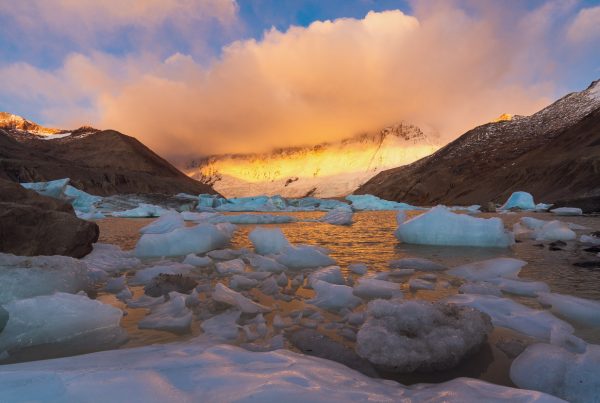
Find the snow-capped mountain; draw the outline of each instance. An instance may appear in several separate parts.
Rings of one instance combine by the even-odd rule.
[[[6,112],[0,112],[0,129],[26,132],[33,135],[44,136],[57,135],[68,131],[59,129],[43,127],[34,122],[28,120],[20,116]]]
[[[450,204],[469,204],[504,200],[512,191],[521,190],[528,191],[544,201],[570,200],[600,196],[600,182],[598,178],[600,163],[600,79],[583,91],[569,94],[531,116],[514,116],[474,128],[431,155],[409,165],[381,172],[355,192],[373,194],[386,199],[421,204],[445,203]]]
[[[333,197],[346,195],[381,171],[410,163],[431,153],[438,148],[435,136],[427,135],[419,128],[413,125],[401,123],[374,133],[363,134],[333,143],[326,143],[304,148],[286,148],[263,154],[227,155],[218,155],[192,161],[184,168],[184,172],[194,178],[211,185],[220,193],[227,197],[236,197],[260,194],[273,195],[279,194],[285,197],[300,197],[308,195],[323,197]]]

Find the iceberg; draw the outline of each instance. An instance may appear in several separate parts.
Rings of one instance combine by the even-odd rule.
[[[447,273],[451,275],[471,281],[485,281],[499,277],[510,278],[516,278],[522,267],[528,263],[524,261],[512,258],[496,258],[470,263],[450,269]]]
[[[359,211],[363,211],[368,210],[368,211],[391,210],[415,210],[422,209],[408,204],[385,200],[370,194],[365,195],[350,195],[346,197],[346,200],[350,201],[352,209]]]
[[[74,209],[83,213],[87,213],[91,212],[96,204],[102,201],[102,197],[89,194],[70,185],[69,186],[70,178],[65,178],[46,182],[21,183],[21,186],[27,189],[33,190],[42,195],[70,202]]]
[[[450,246],[504,247],[510,247],[514,242],[514,235],[504,229],[503,221],[496,217],[487,219],[473,217],[468,215],[452,213],[445,206],[437,206],[422,214],[400,224],[395,234],[400,241],[411,244],[445,245]]]
[[[231,198],[226,200],[221,204],[215,207],[217,211],[240,212],[244,212],[255,211],[259,212],[272,211],[281,211],[286,209],[287,205],[285,200],[280,196],[255,196],[253,197],[249,197]]]
[[[314,298],[306,302],[324,309],[336,311],[346,308],[351,309],[355,307],[361,303],[361,299],[353,295],[353,288],[343,285],[330,284],[330,283],[324,281],[316,280],[311,284],[316,294]]]
[[[208,224],[200,224],[196,226],[190,227],[179,228],[167,233],[157,234],[143,234],[136,245],[135,252],[136,257],[144,258],[157,257],[180,256],[187,255],[191,253],[205,253],[212,250],[224,247],[228,245],[235,229],[233,225],[225,223],[216,225]]]
[[[189,332],[192,320],[192,313],[190,309],[186,307],[186,301],[187,295],[174,292],[169,292],[169,300],[159,305],[154,305],[151,309],[151,313],[142,319],[138,324],[139,329],[149,329],[162,330],[180,334]]]
[[[578,216],[583,214],[582,209],[578,208],[568,207],[562,207],[550,210],[550,212],[556,215],[567,216]]]
[[[121,310],[95,300],[91,300],[86,296],[63,293],[56,293],[52,295],[46,295],[12,301],[2,305],[9,313],[9,319],[4,329],[0,334],[0,356],[9,357],[23,353],[27,354],[27,350],[31,350],[35,355],[36,346],[46,346],[46,350],[51,349],[51,355],[66,355],[99,350],[119,346],[125,339],[125,332],[118,326],[122,316]]]
[[[276,254],[282,252],[285,248],[290,247],[290,244],[280,228],[274,228],[270,229],[261,227],[256,227],[249,235],[249,239],[252,243],[256,252],[261,255]]]
[[[565,241],[570,241],[576,239],[576,233],[567,226],[569,225],[557,220],[547,222],[540,227],[533,231],[533,235],[536,240],[541,241],[558,241],[556,240]]]
[[[71,203],[74,209],[74,210],[86,213],[90,213],[94,210],[96,205],[101,202],[103,198],[99,196],[92,195],[76,188],[70,185],[67,185],[64,191],[64,195]],[[97,212],[95,218],[104,218],[98,216],[99,212]]]
[[[303,197],[305,198],[287,199],[288,206],[288,210],[292,209],[298,211],[326,211],[331,210],[342,207],[348,207],[348,204],[338,200],[332,199],[323,199],[312,197]]]
[[[140,234],[161,234],[168,233],[176,229],[185,227],[184,217],[179,213],[175,211],[167,211],[162,214],[159,218],[148,225],[140,229]]]
[[[449,369],[456,366],[464,357],[477,351],[486,340],[492,329],[489,317],[474,309],[457,307],[448,304],[414,300],[408,301],[397,301],[375,300],[368,304],[367,319],[357,334],[356,350],[359,355],[374,364],[387,370],[406,373],[416,371],[426,372]]]
[[[529,193],[521,191],[516,191],[518,192],[513,192],[506,202],[500,207],[500,210],[518,209],[525,210],[532,210],[536,209],[536,205],[534,202],[533,196]]]

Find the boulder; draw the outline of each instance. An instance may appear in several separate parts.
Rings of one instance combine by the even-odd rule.
[[[80,258],[92,251],[92,244],[98,240],[99,230],[97,224],[77,218],[71,205],[62,201],[40,195],[33,191],[25,189],[16,183],[0,179],[0,252],[26,256],[43,255],[65,255]]]

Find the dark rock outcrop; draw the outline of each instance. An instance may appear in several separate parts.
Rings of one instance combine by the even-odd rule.
[[[78,258],[82,257],[91,252],[93,243],[97,241],[99,234],[99,229],[97,224],[79,219],[75,215],[71,205],[62,201],[42,196],[33,191],[25,189],[15,183],[0,179],[0,252],[26,256],[43,255],[65,255]]]

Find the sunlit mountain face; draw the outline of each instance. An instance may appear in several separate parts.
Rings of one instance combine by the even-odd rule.
[[[209,184],[226,197],[238,197],[259,194],[273,195],[277,194],[287,197],[302,197],[308,195],[322,197],[334,197],[346,195],[375,175],[383,170],[407,164],[430,154],[440,147],[436,136],[430,133],[426,134],[418,126],[402,123],[384,129],[375,133],[363,134],[333,143],[324,143],[310,147],[281,149],[262,154],[218,155],[191,161],[184,170],[189,176]]]

